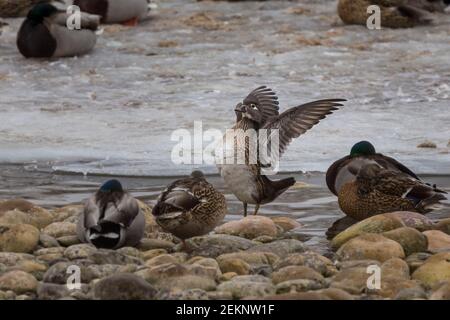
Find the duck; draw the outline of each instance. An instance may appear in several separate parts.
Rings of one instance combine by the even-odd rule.
[[[446,199],[444,195],[446,192],[412,177],[409,175],[399,171],[386,169],[376,163],[368,163],[359,168],[350,166],[348,169],[356,175],[356,179],[343,185],[338,194],[338,201],[340,209],[348,216],[357,220],[362,220],[374,215],[398,211],[412,211],[424,214],[432,211],[439,202]]]
[[[227,187],[243,204],[244,216],[247,216],[248,203],[255,205],[254,216],[258,213],[260,206],[271,202],[296,183],[295,179],[291,177],[278,180],[271,180],[265,173],[273,173],[277,160],[270,156],[265,157],[264,152],[259,152],[259,145],[270,145],[273,133],[278,133],[279,139],[278,147],[275,158],[279,158],[285,151],[290,142],[294,139],[305,133],[327,116],[340,108],[345,99],[327,99],[311,102],[288,109],[280,114],[278,98],[273,90],[266,86],[261,86],[250,92],[244,100],[235,106],[236,122],[231,131],[235,136],[236,149],[230,158],[222,152],[223,159],[219,153],[217,165],[219,172]],[[244,159],[237,159],[235,153],[245,155]],[[256,132],[256,139],[252,140],[247,137]],[[266,137],[259,135],[261,129],[265,129]],[[250,155],[250,149],[257,150],[255,155]],[[224,137],[228,142],[230,137]]]
[[[89,52],[94,48],[97,38],[96,31],[100,21],[100,16],[81,13],[81,30],[71,30],[65,25],[68,17],[66,12],[59,10],[56,6],[46,3],[39,3],[32,8],[23,22],[17,36],[17,46],[21,54],[27,58],[57,58],[83,55]]]
[[[410,169],[395,159],[377,152],[373,144],[368,141],[364,140],[358,142],[353,145],[350,151],[350,154],[343,157],[334,162],[328,169],[326,173],[326,183],[328,188],[333,194],[337,196],[341,188],[345,183],[353,181],[356,179],[356,175],[352,172],[349,171],[349,167],[360,169],[363,165],[371,163],[376,163],[386,169],[404,173],[415,179],[419,180],[418,176]]]
[[[138,201],[122,188],[122,184],[116,179],[106,181],[85,203],[84,209],[80,215],[77,226],[77,234],[80,241],[84,243],[89,243],[98,248],[112,249],[116,249],[127,246],[137,246],[144,235],[145,227],[145,217],[140,208]]]
[[[81,11],[101,16],[101,23],[111,24],[114,23],[120,23],[131,26],[136,26],[140,20],[145,20],[148,16],[149,12],[153,6],[150,0],[73,0],[73,4],[78,6],[81,10]]]
[[[35,5],[39,3],[48,3],[54,0],[0,0],[0,17],[7,18],[13,18],[26,16],[30,9]]]
[[[372,5],[379,5],[381,13],[381,27],[394,28],[409,28],[421,25],[430,24],[433,20],[432,12],[444,12],[448,4],[448,0],[339,0],[338,5],[338,14],[342,21],[347,24],[357,24],[366,26],[368,18],[371,14],[367,12],[367,8]]]
[[[170,184],[160,195],[156,204],[152,209],[152,213],[159,226],[165,231],[171,233],[182,241],[186,248],[185,240],[192,237],[205,235],[212,231],[224,218],[227,213],[227,205],[224,195],[215,189],[205,178],[203,172],[197,170],[192,172],[190,176],[177,180]]]

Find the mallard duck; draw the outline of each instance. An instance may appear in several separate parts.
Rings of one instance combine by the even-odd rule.
[[[338,13],[343,22],[347,24],[358,24],[366,26],[368,18],[371,14],[367,12],[367,8],[372,5],[379,5],[381,13],[381,26],[391,28],[408,28],[423,24],[428,24],[432,22],[433,18],[430,12],[444,12],[445,8],[448,4],[444,4],[446,0],[339,0],[338,5]]]
[[[360,141],[351,148],[350,154],[334,162],[329,168],[326,173],[326,182],[330,191],[337,196],[343,184],[356,180],[356,175],[348,170],[350,166],[357,169],[361,168],[364,164],[376,163],[384,168],[395,171],[402,172],[416,179],[420,179],[411,170],[396,160],[392,158],[376,152],[375,147],[368,141]]]
[[[237,158],[230,159],[223,159],[218,165],[220,173],[224,180],[226,185],[237,198],[243,202],[244,216],[246,216],[248,203],[256,205],[254,213],[256,215],[261,204],[270,203],[295,183],[295,179],[291,177],[276,181],[271,180],[261,172],[263,168],[274,167],[273,158],[264,156],[263,153],[256,155],[253,160],[249,154],[250,149],[257,150],[259,145],[266,144],[271,138],[266,141],[255,141],[250,145],[251,140],[246,135],[253,132],[259,133],[260,129],[265,129],[270,137],[276,130],[279,136],[278,153],[279,157],[284,152],[291,141],[303,134],[323,119],[341,106],[344,99],[331,99],[315,101],[289,109],[279,115],[278,99],[274,91],[265,85],[254,90],[240,103],[235,108],[237,122],[232,129],[236,136],[236,148],[237,154],[245,154],[244,162]]]
[[[431,186],[402,172],[386,169],[375,163],[370,163],[358,168],[350,166],[348,169],[356,175],[356,180],[344,184],[339,191],[338,198],[339,205],[342,211],[348,216],[358,220],[361,220],[374,215],[397,211],[413,211],[421,213],[425,213],[429,212],[433,209],[433,205],[437,204],[440,200],[445,200],[444,191],[437,189],[436,186]]]
[[[22,55],[28,58],[46,58],[75,56],[84,54],[92,50],[96,43],[97,36],[95,32],[99,24],[100,17],[93,15],[81,13],[81,30],[70,30],[66,24],[68,16],[67,13],[59,10],[53,4],[38,4],[31,9],[23,23],[18,33],[17,40],[17,46]]]
[[[144,234],[145,226],[145,218],[139,207],[138,201],[125,191],[118,180],[113,179],[105,182],[91,198],[85,203],[84,210],[80,216],[77,227],[77,234],[81,242],[90,243],[100,248],[115,249],[126,246],[134,246],[139,243]]]
[[[173,234],[184,242],[184,240],[195,236],[205,235],[214,229],[223,219],[227,212],[227,207],[225,197],[210,184],[206,180],[201,171],[194,171],[189,177],[178,180],[169,185],[161,194],[152,212],[157,222],[164,230]]]
[[[147,17],[151,7],[151,0],[74,0],[72,4],[79,6],[82,11],[93,14],[102,16],[101,23],[123,23],[129,25],[136,25],[139,20],[143,20]]]

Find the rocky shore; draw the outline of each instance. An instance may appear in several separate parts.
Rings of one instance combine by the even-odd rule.
[[[326,257],[306,247],[293,230],[303,227],[293,219],[282,217],[271,218],[260,216],[252,216],[223,224],[210,235],[188,239],[186,250],[173,235],[162,232],[153,220],[150,206],[140,203],[147,219],[146,236],[136,248],[127,247],[116,250],[98,249],[88,244],[80,244],[76,236],[75,226],[82,206],[72,205],[51,210],[44,209],[24,200],[0,201],[0,299],[30,300],[34,299],[316,299],[450,299],[450,218],[436,223],[424,216],[410,212],[398,212],[374,216],[353,225],[336,236],[330,243],[333,253]],[[370,268],[379,270],[379,288],[368,285],[373,274]],[[75,283],[70,279],[73,268],[79,270],[79,287],[75,288],[66,285]]]

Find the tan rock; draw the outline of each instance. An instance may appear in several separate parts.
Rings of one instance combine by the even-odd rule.
[[[428,240],[428,251],[435,253],[441,251],[446,250],[450,250],[450,235],[438,230],[429,230],[422,233],[425,235]]]
[[[31,252],[35,249],[39,242],[39,230],[35,227],[31,225],[25,224],[15,224],[11,225],[0,225],[0,251],[23,253],[27,253]]]
[[[224,254],[217,257],[216,261],[217,260],[220,266],[222,261],[230,259],[238,259],[242,260],[248,264],[253,267],[264,265],[273,265],[279,258],[275,254],[264,252],[236,252],[234,253]]]
[[[0,276],[0,290],[13,290],[16,294],[20,294],[30,292],[35,292],[38,286],[38,282],[35,277],[28,273],[20,270],[14,270],[16,271],[11,271],[4,274]]]
[[[158,266],[159,265],[169,263],[178,263],[178,260],[174,257],[168,254],[163,254],[154,257],[146,261],[145,264],[148,267]]]
[[[419,280],[425,287],[431,288],[443,281],[450,281],[450,252],[443,252],[434,255],[427,259],[424,264],[419,267],[412,275],[412,279]]]
[[[220,259],[219,261],[219,265],[222,272],[223,273],[234,273],[237,275],[245,275],[249,274],[252,268],[251,267],[248,263],[241,259],[237,258],[229,258],[227,259]]]
[[[66,236],[76,235],[76,225],[75,223],[67,222],[54,222],[49,225],[42,230],[42,232],[51,236],[55,238]]]
[[[148,250],[142,253],[142,257],[144,261],[149,260],[155,257],[163,254],[167,254],[167,250],[163,249],[150,249],[152,250]]]
[[[408,256],[413,253],[418,252],[423,252],[427,250],[428,242],[426,237],[419,231],[413,228],[407,227],[398,228],[381,234],[386,237],[399,243],[402,247],[404,251],[406,256]]]
[[[53,218],[52,214],[45,209],[35,205],[30,202],[23,199],[14,199],[10,200],[6,200],[0,201],[0,223],[9,224],[29,224],[34,226],[39,229],[43,228],[52,222]]]
[[[277,234],[277,228],[275,223],[269,218],[262,216],[249,216],[240,220],[228,222],[216,228],[215,231],[218,234],[225,234],[237,236],[242,237],[249,239],[253,239],[263,235],[268,236],[275,237]]]
[[[284,232],[290,231],[290,230],[298,228],[302,226],[302,224],[301,224],[295,220],[287,217],[272,217],[272,220],[274,223],[282,228]]]
[[[434,290],[429,298],[431,300],[450,300],[450,281],[446,281],[448,282],[444,282],[440,285]]]
[[[358,260],[371,259],[383,262],[391,258],[404,258],[405,256],[403,249],[400,244],[379,234],[363,234],[346,242],[337,252],[338,257],[342,260]]]
[[[304,279],[313,280],[324,284],[324,278],[321,274],[310,268],[305,266],[287,266],[276,271],[272,273],[272,280],[274,284],[276,284],[287,281],[291,280]]]

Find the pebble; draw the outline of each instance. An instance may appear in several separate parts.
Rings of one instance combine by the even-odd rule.
[[[21,294],[29,292],[35,292],[38,286],[38,282],[35,277],[28,273],[23,271],[17,270],[6,272],[0,276],[0,290],[10,290],[17,294]]]
[[[42,230],[42,232],[51,236],[55,238],[59,238],[59,237],[76,235],[76,225],[75,223],[67,222],[54,222],[47,226]]]
[[[430,230],[423,232],[423,233],[426,237],[428,241],[428,251],[435,253],[443,251],[450,251],[450,235],[438,230]],[[421,250],[424,251],[426,250]]]
[[[39,238],[40,234],[38,229],[32,225],[26,224],[14,224],[10,225],[0,225],[0,251],[26,253],[32,252],[37,246],[39,242]]]
[[[133,274],[127,273],[122,273],[107,277],[97,282],[94,287],[94,295],[95,299],[106,300],[151,300],[155,298],[158,291],[150,284],[141,278]]]
[[[248,239],[252,239],[263,236],[276,237],[278,233],[278,230],[276,225],[272,219],[262,216],[249,216],[240,220],[228,222],[216,228],[215,231],[218,234],[225,234],[242,237]]]

